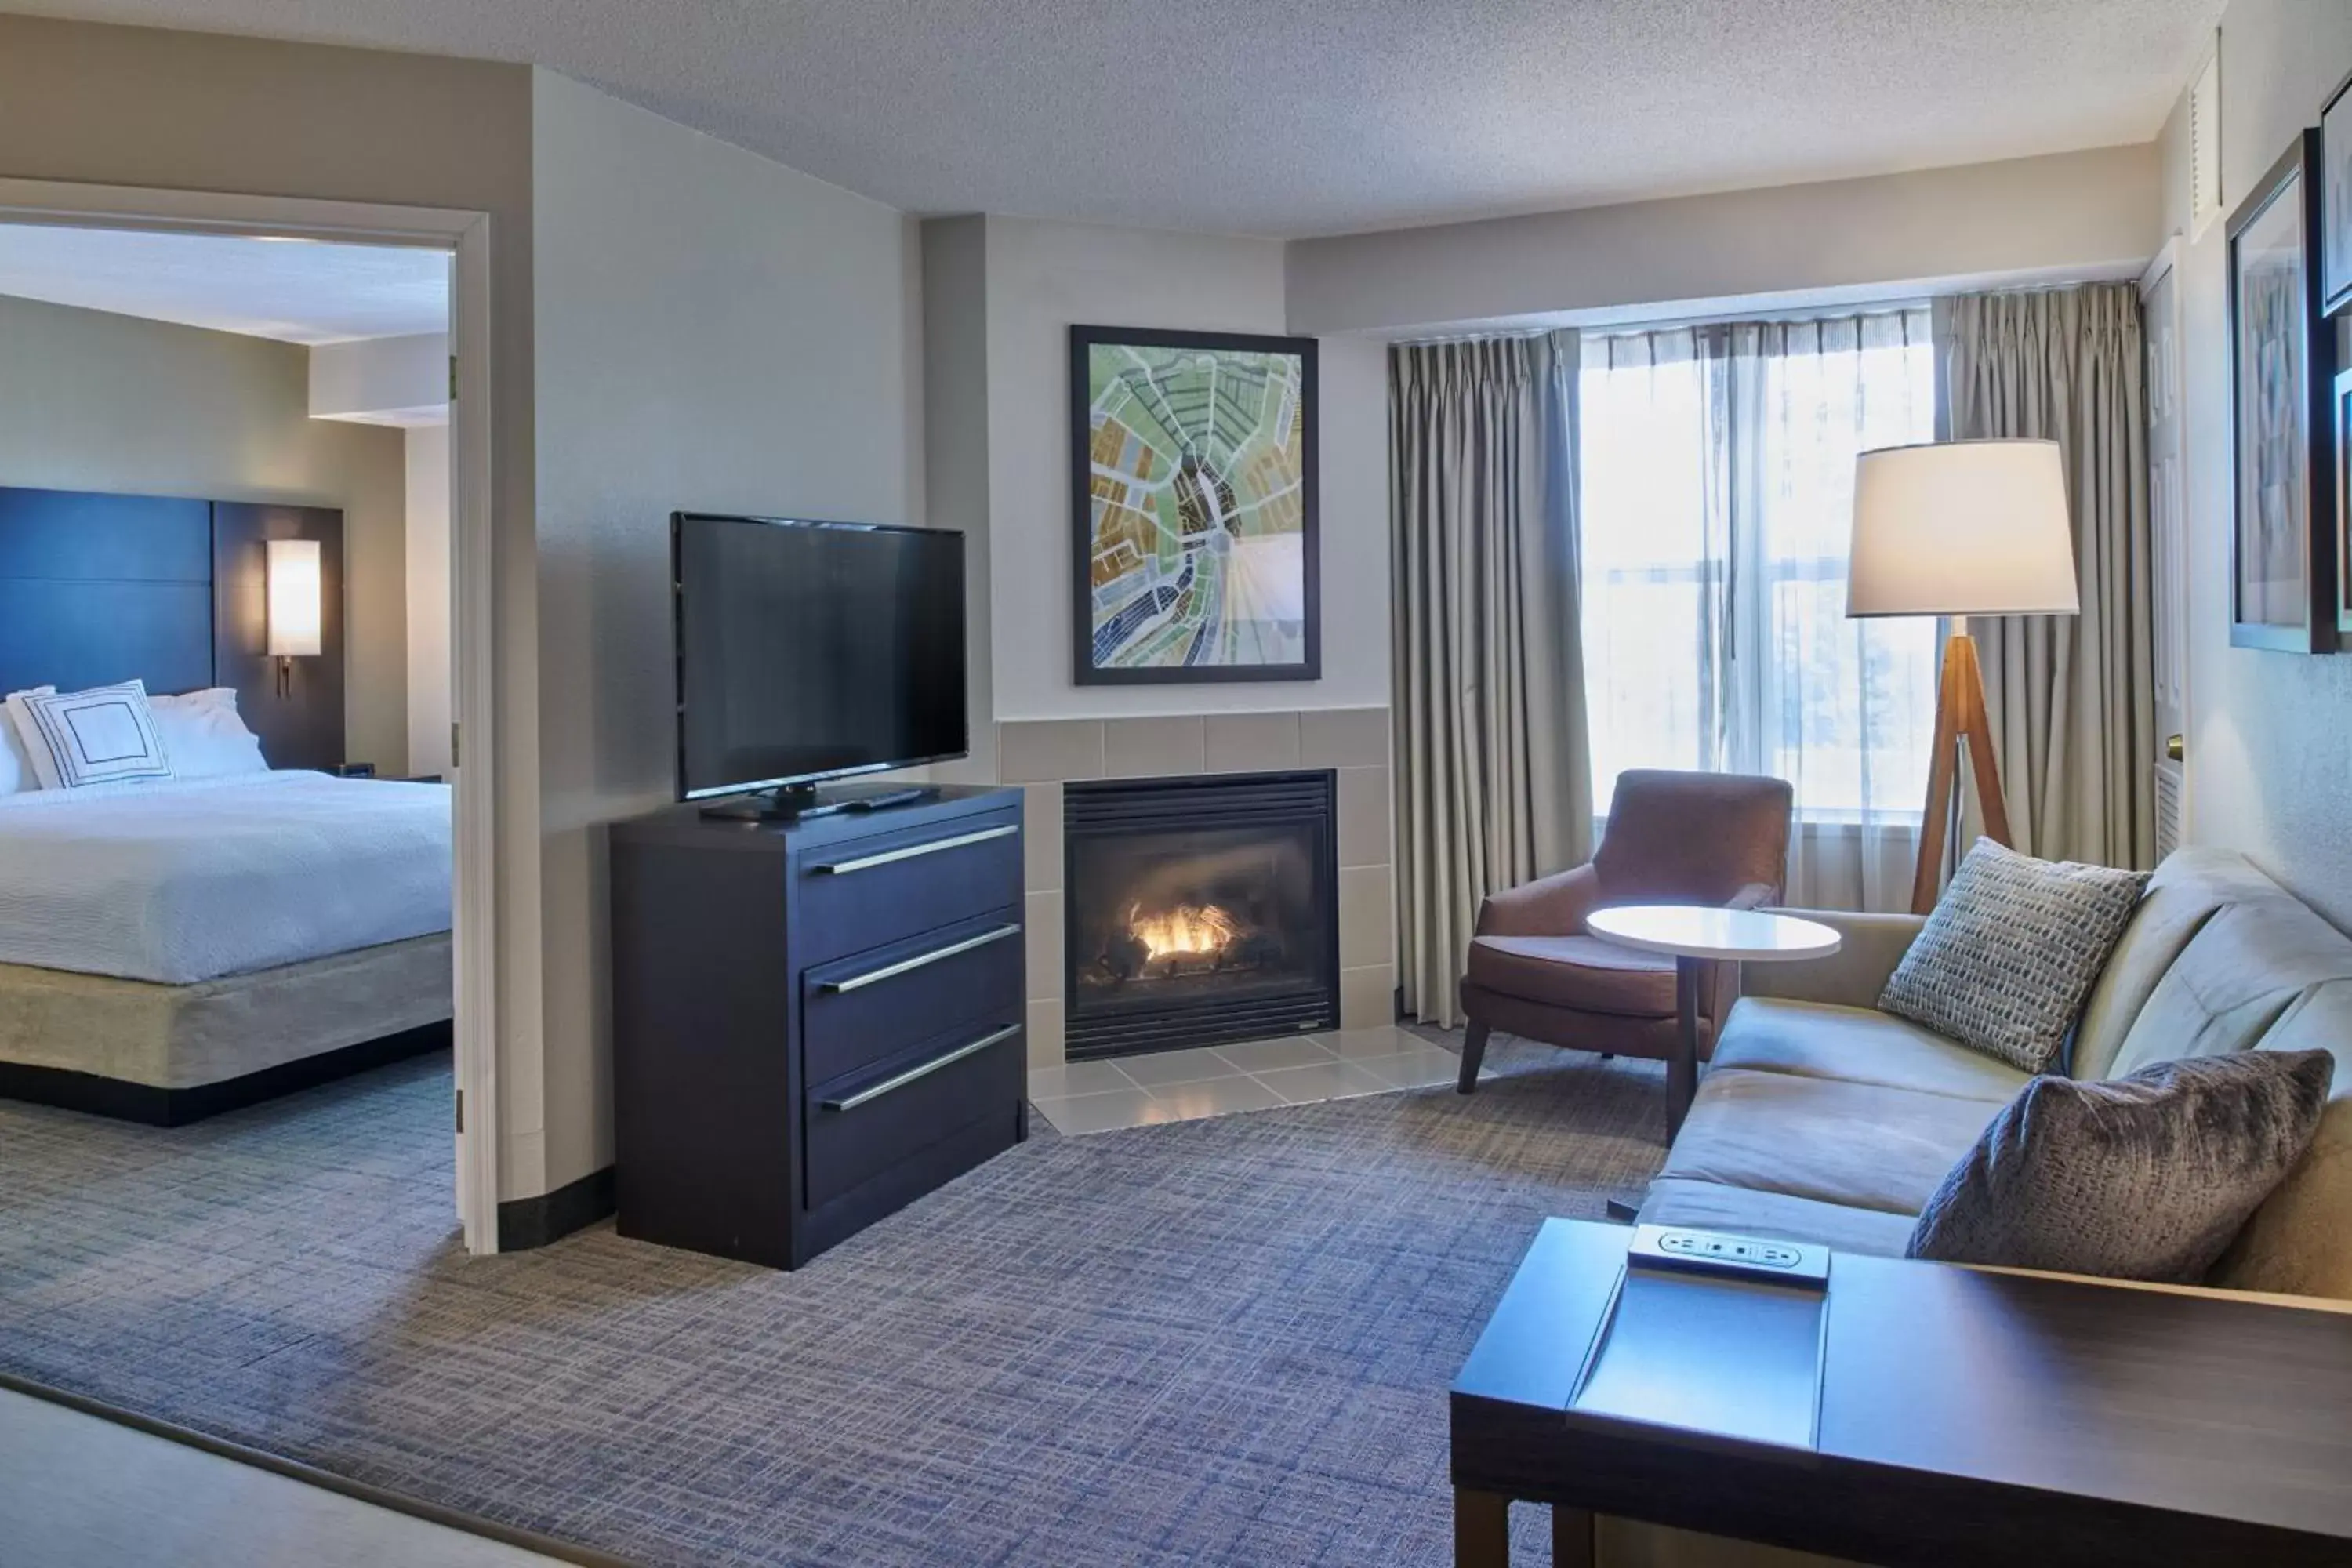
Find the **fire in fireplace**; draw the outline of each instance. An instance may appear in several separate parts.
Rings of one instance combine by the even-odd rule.
[[[1328,1026],[1336,1014],[1336,922],[1331,774],[1327,772],[1074,784],[1066,790],[1067,1050],[1075,1058],[1161,1049]]]

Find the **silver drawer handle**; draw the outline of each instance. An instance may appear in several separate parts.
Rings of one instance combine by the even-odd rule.
[[[1017,1024],[1003,1027],[943,1055],[846,1097],[820,1101],[821,1110],[836,1112],[851,1110],[914,1082],[1016,1035],[1024,1026]]]
[[[820,990],[827,994],[838,994],[855,991],[1021,933],[1022,926],[1010,922],[974,936],[846,979],[822,982]]]
[[[936,853],[1010,837],[1019,832],[1018,825],[1008,825],[982,831],[924,842],[846,860],[814,863],[808,868],[812,873],[844,875],[896,863]]]

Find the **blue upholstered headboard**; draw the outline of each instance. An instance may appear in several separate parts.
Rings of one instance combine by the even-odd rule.
[[[0,487],[0,693],[46,684],[67,690],[140,678],[152,693],[174,693],[219,684],[238,689],[240,709],[274,767],[327,766],[344,762],[341,511],[326,509]],[[321,657],[296,661],[292,693],[280,699],[266,653],[262,541],[275,536],[320,539],[326,618]]]

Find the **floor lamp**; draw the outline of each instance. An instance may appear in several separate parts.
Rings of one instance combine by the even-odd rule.
[[[2056,442],[2031,440],[1979,440],[1899,447],[1863,452],[1857,459],[1847,613],[1852,617],[1936,616],[1953,618],[1953,629],[1943,652],[1932,758],[1913,893],[1913,911],[1927,914],[1936,903],[1947,841],[1958,836],[1959,758],[1965,748],[1988,837],[2007,847],[2011,842],[1977,651],[1964,616],[2077,615],[2079,599],[2063,466]]]

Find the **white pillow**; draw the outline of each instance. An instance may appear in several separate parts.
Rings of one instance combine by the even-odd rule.
[[[0,707],[0,796],[38,790],[41,784],[18,734],[13,715],[18,706],[17,699],[26,695],[47,695],[54,692],[54,686],[43,686],[25,691],[8,694],[4,707]]]
[[[150,702],[159,735],[176,778],[194,779],[266,772],[269,770],[257,736],[244,724],[236,709],[236,691],[229,688],[213,688],[183,694],[151,697]]]
[[[142,681],[136,680],[70,693],[23,693],[8,700],[10,717],[42,788],[74,788],[100,784],[170,779],[173,771],[157,732]]]

